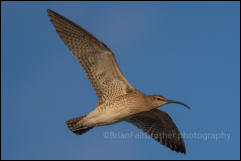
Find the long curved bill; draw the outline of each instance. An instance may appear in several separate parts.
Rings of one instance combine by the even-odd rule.
[[[189,109],[191,108],[187,105],[179,101],[171,100],[167,100],[167,103],[173,103],[182,105]]]

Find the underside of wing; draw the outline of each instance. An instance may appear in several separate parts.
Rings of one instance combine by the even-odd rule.
[[[150,111],[137,114],[127,120],[126,121],[136,126],[136,127],[141,129],[149,135],[154,139],[160,143],[173,150],[177,152],[186,153],[184,141],[183,141],[182,137],[175,124],[167,113],[163,111],[156,109]]]
[[[88,78],[91,83],[99,99],[98,105],[102,103],[106,100],[122,95],[126,94],[130,92],[134,89],[129,83],[123,75],[120,70],[117,63],[114,55],[110,49],[103,43],[87,31],[82,28],[76,24],[64,17],[51,10],[48,10],[48,14],[58,34],[65,44],[72,52],[77,58],[81,65],[85,71]]]

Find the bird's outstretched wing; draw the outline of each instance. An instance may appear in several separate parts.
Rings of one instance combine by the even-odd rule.
[[[126,120],[127,122],[131,123],[136,126],[136,127],[141,129],[149,135],[154,139],[160,143],[173,150],[177,152],[186,153],[184,141],[183,141],[182,137],[175,124],[172,120],[170,116],[165,112],[157,109],[154,109],[150,111],[137,114],[130,118]]]
[[[65,44],[72,52],[74,56],[76,56],[81,65],[85,71],[97,95],[99,100],[98,104],[102,103],[106,100],[122,95],[126,94],[130,92],[134,89],[128,82],[121,72],[119,68],[114,55],[110,49],[103,43],[87,31],[82,28],[78,25],[72,22],[66,18],[53,11],[48,10],[48,15],[58,34]]]

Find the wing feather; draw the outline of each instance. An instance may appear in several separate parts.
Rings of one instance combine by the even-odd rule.
[[[150,111],[137,114],[132,117],[127,119],[126,121],[136,126],[136,127],[141,129],[149,135],[158,142],[171,149],[177,152],[186,153],[185,146],[183,139],[178,129],[175,124],[170,117],[166,112],[156,109]]]
[[[58,34],[65,44],[72,52],[74,56],[76,56],[79,62],[83,68],[97,95],[99,100],[98,104],[102,103],[109,99],[110,99],[126,94],[130,92],[134,89],[129,83],[126,79],[121,72],[114,55],[110,49],[103,43],[87,31],[83,29],[83,28],[64,17],[53,11],[48,10],[48,15]]]

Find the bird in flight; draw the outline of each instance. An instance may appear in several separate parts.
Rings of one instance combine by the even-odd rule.
[[[94,110],[87,114],[70,120],[66,122],[67,127],[76,135],[80,135],[95,127],[99,126],[110,125],[118,122],[125,121],[130,123],[144,131],[154,139],[165,146],[177,152],[186,153],[185,145],[182,137],[178,129],[175,124],[167,113],[157,108],[166,104],[173,103],[181,104],[188,108],[190,107],[180,101],[169,100],[162,96],[158,95],[146,95],[133,87],[122,74],[112,51],[103,43],[90,33],[78,25],[57,13],[48,9],[48,15],[57,33],[64,43],[78,60],[85,72],[98,97],[98,102]]]

